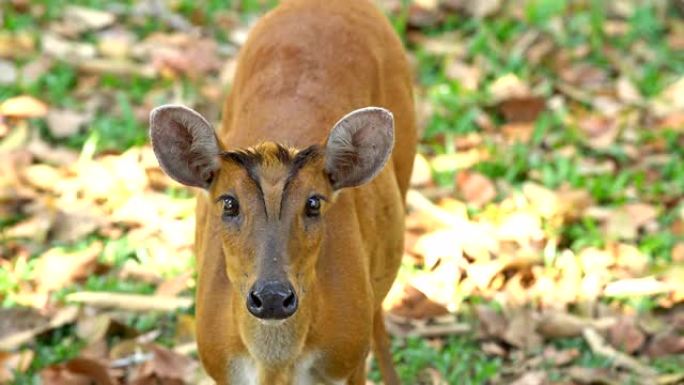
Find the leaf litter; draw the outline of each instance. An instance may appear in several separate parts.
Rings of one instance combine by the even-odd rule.
[[[684,324],[681,307],[684,302],[684,212],[673,176],[671,132],[684,132],[683,74],[672,75],[658,92],[645,92],[627,67],[652,56],[649,50],[635,43],[624,62],[609,69],[589,60],[591,46],[561,47],[556,37],[569,33],[569,25],[554,24],[550,31],[533,29],[510,42],[483,35],[492,52],[511,52],[533,65],[553,68],[558,79],[500,70],[470,44],[463,32],[427,33],[461,14],[489,23],[499,16],[526,23],[534,16],[530,7],[518,13],[501,1],[415,1],[406,12],[407,39],[412,48],[443,62],[444,76],[470,95],[483,91],[467,134],[426,136],[416,160],[408,202],[405,260],[399,277],[386,302],[388,330],[399,340],[418,336],[438,344],[450,335],[470,335],[487,357],[502,358],[505,367],[488,383],[537,384],[642,383],[675,384],[684,382],[680,373],[659,373],[653,359],[684,355]],[[39,368],[44,384],[177,384],[205,382],[194,353],[194,317],[181,313],[192,304],[192,243],[194,220],[192,195],[162,174],[148,145],[102,151],[89,148],[88,140],[77,151],[66,142],[80,136],[91,138],[100,116],[123,114],[110,90],[98,86],[103,78],[162,80],[138,98],[132,116],[137,128],[143,131],[148,110],[163,101],[183,102],[201,109],[202,96],[217,103],[234,70],[235,54],[251,25],[228,13],[221,15],[231,28],[226,42],[192,23],[210,17],[198,9],[191,22],[180,10],[145,1],[132,9],[67,7],[37,35],[27,31],[0,33],[1,82],[33,84],[61,65],[73,69],[75,103],[23,90],[0,101],[0,147],[3,161],[0,188],[1,222],[0,269],[12,278],[0,293],[5,308],[0,325],[0,383],[30,370],[41,336],[72,327],[74,336],[86,344],[79,354]],[[619,187],[605,193],[600,181],[573,183],[572,169],[556,182],[547,170],[532,167],[515,175],[515,158],[505,158],[521,143],[530,149],[529,158],[550,165],[560,157],[577,165],[581,176],[619,178],[618,173],[648,173],[650,180],[665,182],[656,192]],[[162,326],[143,331],[131,326],[126,317],[147,313],[178,312],[171,337],[162,342]],[[451,112],[430,99],[436,92],[429,85],[417,83],[418,105],[425,106],[420,129]],[[145,294],[90,287],[93,277],[150,285]],[[609,35],[626,36],[624,16],[611,16],[604,22]],[[143,34],[138,29],[149,15],[157,15],[166,28]],[[203,96],[187,95],[168,84],[169,79],[191,82]],[[432,367],[423,370],[428,384],[446,384],[445,374]],[[582,365],[584,350],[610,363],[600,369]],[[669,231],[678,241],[652,246],[646,241],[655,234]],[[667,45],[677,47],[682,36],[673,18]],[[562,132],[548,131],[541,122],[553,115]],[[563,348],[556,343],[569,339],[582,340],[583,347]],[[498,174],[483,166],[503,157],[503,166]],[[393,17],[402,12],[401,6],[386,4]],[[30,3],[18,12],[43,12]],[[639,130],[666,137],[639,138]],[[587,233],[583,239],[570,234],[579,228]],[[219,111],[215,106],[208,114],[216,121]],[[662,263],[664,252],[674,264]],[[433,151],[432,144],[447,151]]]

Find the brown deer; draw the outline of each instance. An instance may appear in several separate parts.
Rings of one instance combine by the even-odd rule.
[[[196,298],[198,350],[205,369],[218,384],[296,384],[365,384],[365,360],[371,345],[386,384],[398,384],[380,306],[396,276],[402,254],[405,206],[404,202],[416,149],[416,137],[410,70],[399,38],[381,12],[368,0],[295,0],[285,1],[256,24],[241,51],[234,84],[224,106],[221,126],[216,132],[201,115],[183,106],[165,105],[151,111],[150,133],[154,151],[163,170],[178,182],[201,189],[197,199],[196,244],[198,283]]]

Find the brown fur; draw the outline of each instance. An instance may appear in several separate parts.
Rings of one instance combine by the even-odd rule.
[[[396,375],[391,365],[386,334],[382,326],[380,305],[395,278],[403,250],[404,197],[407,190],[416,142],[410,74],[401,44],[382,14],[367,0],[296,0],[284,2],[255,26],[241,53],[233,89],[224,106],[223,123],[217,135],[223,149],[250,148],[221,155],[220,167],[208,192],[198,196],[196,242],[199,275],[197,295],[197,327],[199,354],[208,373],[221,385],[229,384],[229,366],[233,359],[250,357],[256,360],[261,385],[291,384],[294,363],[309,353],[317,353],[315,364],[316,376],[323,380],[346,379],[348,384],[364,384],[364,363],[372,338],[387,385],[396,383]],[[335,122],[349,111],[370,105],[388,108],[395,116],[395,144],[391,159],[376,179],[360,188],[343,189],[336,195],[324,172],[324,157],[311,155],[297,165],[298,150],[323,144]],[[270,267],[256,262],[267,253],[282,270],[272,274],[285,274],[299,295],[299,310],[279,325],[264,325],[248,313],[244,305],[247,292],[257,277]],[[236,224],[222,223],[219,196],[230,193],[239,197],[243,223]],[[312,191],[324,197],[321,220],[316,221],[299,214]]]

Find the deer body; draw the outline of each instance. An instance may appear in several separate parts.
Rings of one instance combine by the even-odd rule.
[[[296,0],[286,1],[256,24],[241,52],[234,84],[224,106],[222,124],[215,134],[204,118],[178,105],[158,108],[151,115],[151,135],[154,148],[164,170],[182,183],[203,188],[197,203],[196,251],[198,260],[197,331],[199,353],[204,367],[219,385],[365,384],[365,360],[371,344],[387,384],[398,383],[392,364],[380,306],[395,278],[403,250],[404,197],[409,183],[416,142],[410,72],[400,41],[382,14],[367,0]]]

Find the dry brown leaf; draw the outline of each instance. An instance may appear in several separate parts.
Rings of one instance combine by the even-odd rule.
[[[502,125],[501,130],[504,136],[509,143],[513,143],[520,142],[527,143],[531,138],[534,131],[534,125],[530,122],[521,122],[519,123],[507,123]]]
[[[651,357],[659,357],[680,354],[684,354],[684,336],[671,328],[668,329],[658,334],[651,339],[647,346],[645,353]]]
[[[559,350],[551,346],[547,346],[543,351],[543,355],[544,361],[550,363],[556,367],[564,366],[569,364],[581,355],[579,349],[574,348]]]
[[[17,80],[18,74],[17,68],[13,62],[4,60],[0,60],[0,84],[4,85],[13,84]],[[0,137],[5,136],[0,134]]]
[[[657,117],[664,117],[673,113],[684,110],[684,75],[667,87],[657,96],[651,101],[651,110]]]
[[[116,383],[106,366],[96,360],[80,357],[71,360],[63,364],[55,365],[43,369],[40,374],[43,385],[90,385],[94,383],[98,385],[115,385]]]
[[[472,66],[458,60],[454,60],[449,63],[445,69],[445,75],[450,79],[456,80],[465,90],[476,91],[480,85],[480,80],[482,76],[481,70],[475,66]]]
[[[35,355],[34,351],[28,350],[24,350],[15,353],[5,352],[0,352],[0,383],[12,383],[16,373],[25,373],[29,368]]]
[[[111,13],[100,10],[78,6],[70,5],[64,9],[64,14],[65,22],[75,29],[79,32],[91,31],[101,29],[107,27],[115,22],[115,16]]]
[[[166,385],[177,384],[181,384],[190,379],[197,364],[196,362],[189,358],[173,351],[156,345],[150,345],[149,347],[153,355],[152,359],[143,363],[136,371],[133,375],[131,382],[134,385],[143,385],[162,384]]]
[[[443,259],[459,259],[462,255],[462,251],[458,242],[459,238],[453,229],[435,231],[421,235],[418,239],[412,251],[424,258],[425,264],[429,269],[433,268]]]
[[[590,326],[593,324],[591,320],[578,317],[568,313],[556,311],[548,311],[543,313],[538,325],[538,331],[544,338],[568,338],[581,336],[583,329]]]
[[[98,51],[103,57],[114,59],[125,59],[131,54],[131,48],[134,44],[137,38],[135,34],[129,31],[119,27],[116,27],[105,30],[98,34]]]
[[[510,383],[510,385],[545,385],[547,382],[547,374],[542,371],[531,371],[533,372],[528,372],[524,374],[519,378],[513,382]]]
[[[110,328],[111,322],[111,318],[106,314],[99,314],[94,316],[81,318],[77,323],[76,328],[76,335],[90,344],[92,344],[103,340]]]
[[[616,84],[616,88],[617,94],[621,101],[625,103],[634,104],[641,103],[642,97],[639,91],[636,87],[628,77],[623,76],[618,79]]]
[[[423,293],[411,285],[406,285],[404,288],[404,295],[400,303],[396,304],[393,308],[390,309],[390,312],[396,315],[413,319],[424,319],[444,315],[449,313],[445,307],[431,300]]]
[[[479,330],[482,337],[489,337],[502,338],[507,328],[507,322],[503,314],[500,313],[488,306],[482,305],[477,305],[475,308],[475,315],[479,322]]]
[[[587,143],[590,146],[597,149],[604,149],[613,145],[619,134],[620,130],[616,119],[604,116],[592,115],[579,121],[579,127],[585,135]]]
[[[47,105],[43,102],[31,96],[25,95],[14,97],[5,100],[0,105],[0,115],[16,118],[31,118],[44,117],[48,111]]]
[[[432,171],[429,163],[425,157],[421,154],[417,154],[414,160],[413,169],[411,176],[411,183],[410,181],[412,187],[418,187],[427,185],[432,182]]]
[[[667,284],[658,280],[654,277],[642,277],[644,278],[627,279],[619,280],[608,283],[605,287],[603,293],[605,296],[612,297],[634,297],[655,295],[670,292],[670,286]]]
[[[499,103],[498,108],[506,120],[507,121],[513,123],[527,123],[534,122],[546,107],[546,100],[540,97],[530,96],[526,96],[522,97],[516,97],[504,99]]]
[[[625,205],[615,210],[611,211],[605,224],[606,235],[613,239],[617,239],[632,240],[636,238],[640,229],[654,221],[657,217],[658,211],[654,206],[641,203],[634,203]]]
[[[15,33],[11,33],[4,28],[0,34],[0,57],[4,58],[13,59],[26,58],[34,54],[36,41],[35,36],[27,30],[23,32]]]
[[[93,44],[63,39],[63,38],[51,33],[44,33],[41,38],[43,52],[50,57],[69,61],[77,59],[87,59],[91,60],[95,58],[97,52],[95,47]]]
[[[509,321],[505,332],[502,337],[505,341],[514,346],[529,351],[535,349],[542,345],[542,337],[536,332],[538,321],[532,311],[524,310],[519,310],[512,315]]]
[[[428,8],[412,2],[409,6],[408,13],[408,18],[407,22],[410,27],[419,28],[433,27],[440,23],[442,19],[442,14],[434,7]]]
[[[74,322],[78,315],[78,307],[69,306],[59,310],[50,318],[48,322],[42,322],[32,325],[28,325],[18,330],[14,329],[8,334],[0,336],[0,350],[12,350],[29,341],[35,336],[46,331]],[[17,323],[22,324],[17,318],[8,318],[3,319],[12,324]]]
[[[618,244],[614,244],[608,245],[609,250],[613,253],[616,265],[621,268],[632,276],[642,276],[646,271],[650,261],[650,258],[639,250],[636,246],[628,244],[620,243]]]
[[[526,245],[531,241],[538,241],[544,239],[544,232],[542,228],[542,222],[540,217],[531,212],[523,211],[517,211],[503,218],[497,229],[497,236],[500,241],[513,241],[517,242],[521,245]]]
[[[16,308],[0,308],[0,340],[24,331],[44,327],[48,322],[48,318],[40,314],[35,309],[18,307]]]
[[[71,110],[57,110],[53,109],[48,112],[46,119],[49,131],[54,138],[65,138],[73,135],[79,132],[80,128],[89,121],[88,115]]]
[[[500,103],[506,100],[518,98],[527,98],[531,96],[531,91],[528,85],[515,75],[510,73],[497,78],[494,82],[490,84],[490,88],[489,90],[495,103]]]
[[[69,212],[59,211],[54,224],[51,229],[51,238],[63,242],[70,243],[78,240],[93,232],[106,223],[102,215],[98,215],[98,210],[93,206],[87,208],[82,206],[79,208],[73,206]]]
[[[175,277],[165,280],[159,285],[155,291],[155,295],[163,296],[167,296],[171,297],[176,296],[185,290],[189,287],[189,281],[192,276],[192,272],[185,272]]]
[[[34,279],[38,287],[38,292],[47,292],[61,289],[74,282],[86,278],[94,272],[97,265],[97,259],[104,247],[101,241],[97,241],[90,244],[86,249],[73,252],[68,252],[59,247],[50,249],[38,258]]]
[[[456,177],[456,188],[459,193],[467,203],[477,206],[482,206],[491,201],[496,197],[497,193],[496,189],[492,181],[483,175],[475,172],[465,171],[460,171]]]
[[[640,329],[633,318],[622,317],[608,330],[608,342],[613,346],[629,354],[633,354],[642,347],[646,340],[646,336]]]

